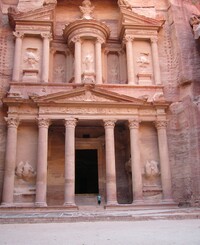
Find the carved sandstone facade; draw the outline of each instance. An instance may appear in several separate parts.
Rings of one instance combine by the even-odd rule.
[[[11,60],[5,53],[6,60],[1,63],[2,75],[8,63],[10,70],[9,77],[3,75],[0,82],[2,99],[0,116],[1,130],[7,128],[7,133],[0,132],[2,148],[1,165],[1,206],[37,206],[42,207],[63,205],[67,208],[75,208],[84,204],[93,204],[97,194],[100,194],[106,207],[112,207],[127,204],[131,207],[139,205],[173,205],[177,203],[187,202],[182,184],[190,180],[178,178],[178,163],[174,158],[178,157],[179,150],[174,150],[172,143],[174,138],[184,134],[179,126],[185,119],[181,120],[185,98],[191,96],[190,87],[193,81],[177,80],[176,73],[173,74],[174,57],[170,46],[171,38],[169,29],[171,18],[175,18],[172,12],[176,4],[162,0],[156,4],[152,1],[122,1],[112,0],[98,1],[94,0],[62,1],[5,1],[1,5],[2,13],[1,17],[6,23],[9,36],[13,43],[9,42]],[[187,182],[188,193],[193,195],[192,205],[198,202],[198,194],[200,190],[200,180],[195,186]],[[192,37],[192,29],[189,24],[194,25],[195,39],[198,35],[197,18],[187,22]],[[194,180],[189,168],[193,171],[192,160],[188,159],[187,165],[191,180]],[[198,120],[198,109],[194,109],[194,117]],[[200,168],[197,162],[194,167],[199,174]],[[1,39],[2,45],[8,45],[8,41]],[[186,151],[192,151],[192,145]],[[0,29],[4,33],[3,25]],[[197,143],[195,150],[199,150]],[[178,38],[175,43],[179,43]],[[181,192],[181,196],[176,195]]]

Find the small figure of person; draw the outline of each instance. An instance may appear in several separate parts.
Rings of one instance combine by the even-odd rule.
[[[101,203],[101,196],[102,195],[98,194],[97,199],[98,205],[102,204]]]

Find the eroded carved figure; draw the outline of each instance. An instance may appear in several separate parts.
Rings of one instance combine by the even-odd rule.
[[[35,178],[36,174],[36,172],[33,168],[29,163],[27,160],[25,163],[22,161],[21,161],[16,168],[15,172],[16,176],[17,176],[25,181],[30,181]]]
[[[82,2],[82,6],[79,6],[80,10],[82,13],[83,14],[82,19],[93,19],[92,15],[95,7],[93,6],[92,5],[90,0],[85,0]]]
[[[85,57],[84,61],[83,62],[85,66],[85,72],[90,72],[94,70],[92,68],[93,64],[93,58],[91,54],[87,54]]]
[[[193,28],[194,34],[195,39],[196,39],[200,38],[200,16],[196,15],[193,15],[190,19],[190,23]]]
[[[160,175],[159,166],[158,168],[159,164],[158,162],[154,160],[150,160],[149,162],[148,160],[145,166],[145,177],[148,178],[152,178],[156,177]]]
[[[39,58],[37,54],[37,49],[28,48],[26,51],[26,52],[25,56],[24,61],[26,64],[28,68],[36,68],[37,65],[39,61]]]

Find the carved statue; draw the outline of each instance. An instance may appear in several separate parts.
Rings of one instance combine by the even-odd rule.
[[[132,6],[129,2],[128,0],[118,0],[118,4],[121,8],[122,7],[132,10]]]
[[[25,163],[22,161],[21,161],[16,168],[15,174],[20,178],[26,181],[29,181],[35,178],[36,174],[36,173],[33,168],[28,162],[27,160]]]
[[[95,7],[93,6],[92,5],[90,1],[91,0],[85,0],[82,2],[82,6],[79,6],[80,10],[82,13],[83,14],[82,19],[93,19],[92,14],[94,10]]]
[[[92,55],[91,54],[87,54],[84,61],[83,62],[85,65],[85,72],[91,72],[92,71],[93,59]]]
[[[149,161],[148,160],[145,166],[145,177],[148,178],[152,178],[156,177],[160,175],[160,173],[158,165],[159,165],[157,161],[153,160]]]

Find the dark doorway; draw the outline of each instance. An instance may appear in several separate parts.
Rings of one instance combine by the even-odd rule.
[[[98,165],[97,150],[76,150],[75,161],[75,193],[78,194],[93,194],[98,193],[99,189],[98,184]]]

